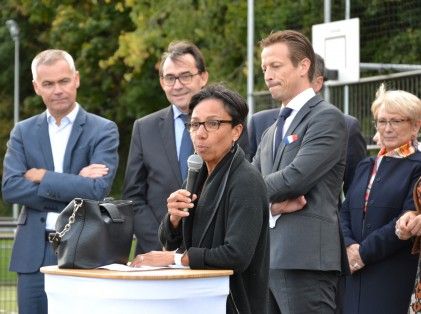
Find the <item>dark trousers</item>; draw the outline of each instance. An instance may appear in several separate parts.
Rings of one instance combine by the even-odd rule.
[[[18,273],[17,292],[19,314],[48,314],[48,308],[47,297],[44,288],[44,274],[39,271],[34,273]],[[42,266],[55,265],[57,264],[57,259],[52,248],[51,244],[46,241],[46,247],[44,251],[44,258]]]
[[[346,275],[342,274],[341,274],[338,281],[338,284],[336,296],[336,309],[335,314],[339,314],[343,313],[343,308],[345,295],[345,291]]]
[[[338,281],[339,273],[335,271],[290,270],[271,269],[269,279],[269,303],[268,308],[270,314],[300,314],[317,313],[324,314],[335,313],[336,306],[335,301],[336,290]]]

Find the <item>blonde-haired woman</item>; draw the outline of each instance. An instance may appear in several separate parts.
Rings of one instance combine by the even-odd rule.
[[[417,136],[420,128],[421,114],[421,106],[420,99],[414,95],[401,90],[387,91],[383,83],[377,93],[371,109],[382,147],[377,157],[370,157],[359,163],[352,183],[340,213],[341,221],[351,274],[346,277],[346,283],[343,313],[378,313],[399,314],[407,312],[417,268],[417,257],[411,254],[412,242],[400,240],[395,232],[395,223],[404,212],[415,210],[411,191],[416,181],[421,175],[421,154],[418,150]]]

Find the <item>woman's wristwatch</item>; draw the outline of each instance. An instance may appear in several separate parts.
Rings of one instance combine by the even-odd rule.
[[[186,251],[183,249],[178,248],[175,252],[174,257],[174,264],[178,266],[183,266],[181,261],[183,256],[185,255]]]

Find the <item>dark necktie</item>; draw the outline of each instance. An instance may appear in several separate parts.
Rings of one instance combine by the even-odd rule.
[[[188,168],[187,164],[187,160],[189,156],[193,153],[193,146],[191,140],[190,135],[186,127],[184,129],[181,142],[179,154],[179,167],[183,182],[184,181],[187,175]],[[183,114],[179,115],[179,117],[183,122],[183,124],[187,122],[187,115]]]
[[[283,127],[286,119],[288,118],[292,111],[292,109],[287,107],[285,107],[281,109],[281,110],[277,120],[277,126],[275,138],[274,157],[275,157],[280,143],[281,143],[283,136],[282,137],[283,131]]]

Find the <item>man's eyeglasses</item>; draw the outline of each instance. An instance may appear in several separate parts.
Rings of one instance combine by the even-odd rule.
[[[192,121],[194,122],[185,123],[185,127],[187,128],[189,132],[193,132],[198,130],[202,124],[207,132],[218,130],[221,124],[224,123],[231,123],[234,121],[230,120],[209,120],[207,121],[202,122]]]
[[[387,123],[388,124],[394,129],[399,128],[405,122],[410,121],[410,119],[397,119],[387,120],[381,119],[379,120],[374,120],[373,123],[376,129],[382,129],[386,128]]]
[[[163,81],[163,83],[167,86],[173,86],[178,78],[179,82],[183,84],[183,85],[191,83],[193,76],[199,75],[201,73],[199,72],[194,74],[189,73],[185,73],[178,76],[172,75],[166,75],[161,77]]]

